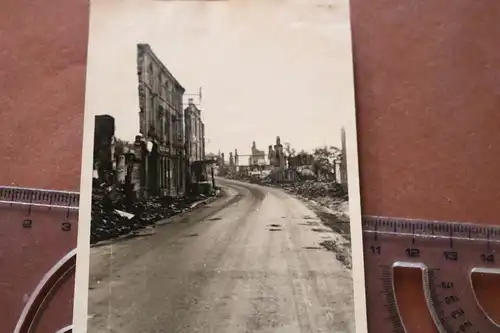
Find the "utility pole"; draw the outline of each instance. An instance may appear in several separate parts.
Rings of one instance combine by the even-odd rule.
[[[212,183],[212,188],[215,190],[216,187],[214,173],[214,167],[212,163],[211,167],[211,171]]]

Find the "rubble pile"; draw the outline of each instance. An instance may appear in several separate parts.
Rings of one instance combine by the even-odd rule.
[[[260,184],[266,181],[257,175],[239,174],[228,174],[224,176],[224,178],[229,179],[235,180],[252,183]]]
[[[308,199],[314,199],[326,197],[344,198],[347,199],[345,194],[340,184],[333,182],[324,182],[308,180],[287,184],[283,184],[282,187],[286,190],[292,193],[300,195]]]
[[[295,182],[277,184],[273,180],[270,176],[264,178],[241,175],[237,176],[232,176],[231,179],[252,183],[256,183],[261,185],[279,187],[292,194],[298,195],[307,199],[313,200],[322,205],[333,209],[337,209],[339,205],[340,205],[348,200],[348,194],[345,192],[340,184],[334,182],[330,182],[306,179],[300,179]]]
[[[154,224],[158,221],[173,216],[190,209],[194,203],[207,198],[207,196],[199,195],[177,198],[153,198],[131,202],[126,202],[124,194],[121,190],[117,189],[110,190],[101,187],[93,191],[91,221],[91,228],[90,243],[94,244],[100,241],[111,239]],[[216,195],[213,191],[212,195]]]

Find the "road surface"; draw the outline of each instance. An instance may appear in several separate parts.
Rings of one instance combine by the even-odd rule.
[[[322,241],[340,236],[330,231],[311,226],[317,217],[301,202],[278,189],[220,179],[219,184],[225,188],[225,196],[180,217],[172,223],[156,227],[154,235],[131,239],[92,249],[91,254],[88,333],[186,333],[190,332],[239,333],[303,333],[316,332],[355,333],[351,271],[345,268],[332,253],[319,246]]]

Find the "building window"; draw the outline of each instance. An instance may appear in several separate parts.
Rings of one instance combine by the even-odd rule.
[[[165,113],[166,132],[166,140],[168,145],[170,145],[170,134],[171,130],[170,113],[168,109],[167,109]]]
[[[172,139],[173,143],[176,143],[177,129],[177,120],[175,115],[172,115],[172,133],[173,131]]]
[[[155,86],[155,90],[158,94],[161,98],[162,96],[162,90],[161,85],[162,81],[162,77],[161,73],[160,73],[157,78],[157,84]]]
[[[148,67],[148,81],[151,88],[153,88],[154,81],[153,72],[153,65],[151,62]]]
[[[148,120],[149,124],[148,125],[149,129],[153,128],[154,130],[155,126],[155,119],[156,121],[154,99],[153,95],[151,91],[149,91],[149,101],[148,116]],[[150,134],[151,133],[148,133],[148,137]]]
[[[170,115],[169,113],[170,119],[171,124],[169,134],[170,142],[174,143],[174,139],[175,135],[174,130],[175,132],[175,117],[172,113],[172,109]]]
[[[167,90],[167,100],[170,105],[172,98],[171,88],[171,85],[167,80],[167,86],[166,84]]]
[[[162,85],[163,81],[162,75],[160,73],[157,83],[157,89],[156,87],[158,95],[161,98],[163,98],[163,89]]]
[[[158,130],[157,128],[158,134],[158,139],[162,142],[164,142],[164,135],[165,131],[164,120],[164,111],[162,107],[159,104],[157,114],[156,120],[157,118]]]

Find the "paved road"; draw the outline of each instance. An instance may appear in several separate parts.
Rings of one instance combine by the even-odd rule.
[[[339,236],[331,232],[318,232],[318,227],[311,227],[311,220],[316,218],[313,212],[296,199],[277,189],[225,180],[218,183],[226,188],[226,196],[181,217],[177,222],[156,227],[154,235],[136,238],[101,247],[93,248],[91,252],[91,284],[89,294],[89,333],[158,333],[162,332],[267,333],[324,332],[355,333],[351,272],[335,259],[335,255],[318,246],[321,241]]]

